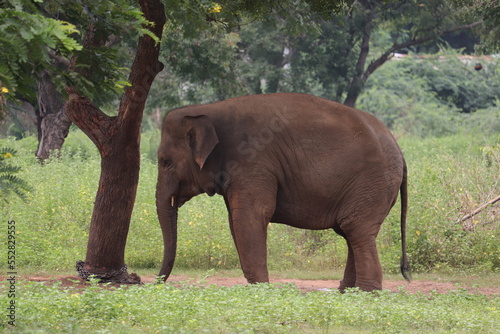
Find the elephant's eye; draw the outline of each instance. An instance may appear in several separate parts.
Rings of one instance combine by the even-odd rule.
[[[172,169],[174,165],[173,161],[168,159],[163,159],[162,162],[163,167],[167,169]]]

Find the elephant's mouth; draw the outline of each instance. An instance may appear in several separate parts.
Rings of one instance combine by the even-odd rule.
[[[181,207],[192,198],[197,195],[201,193],[199,190],[192,185],[188,183],[180,182],[178,187],[171,193],[170,201],[170,205],[173,209],[174,207],[179,208]]]
[[[179,196],[173,195],[172,195],[170,200],[170,204],[172,208],[173,207],[179,208],[183,206],[190,198],[180,198]]]

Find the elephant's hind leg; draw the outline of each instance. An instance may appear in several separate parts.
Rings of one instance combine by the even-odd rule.
[[[355,286],[365,291],[380,290],[382,289],[382,270],[376,246],[375,237],[373,237],[357,244],[353,245],[354,260],[356,268],[356,281]]]
[[[342,234],[346,240],[348,245],[348,257],[344,277],[340,285],[340,290],[350,287],[356,287],[366,291],[378,290],[382,289],[382,270],[376,246],[376,238],[381,224],[380,220],[373,221],[375,217],[371,217],[372,221],[366,220],[362,223],[358,224],[345,220],[341,226]]]

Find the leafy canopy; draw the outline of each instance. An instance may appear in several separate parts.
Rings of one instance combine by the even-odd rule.
[[[152,34],[145,27],[149,24],[144,18],[136,3],[128,0],[113,1],[89,0],[80,1],[58,0],[52,1],[6,0],[0,7],[0,83],[3,94],[8,94],[7,99],[20,97],[33,101],[35,97],[37,76],[44,70],[49,73],[61,93],[66,86],[75,86],[88,96],[98,99],[107,93],[120,91],[127,83],[126,79],[127,69],[122,65],[127,63],[126,54],[120,54],[117,47],[130,39],[135,40],[139,34]]]
[[[81,45],[72,37],[79,33],[75,26],[65,21],[45,17],[36,10],[36,6],[31,1],[17,0],[7,0],[0,9],[0,84],[3,88],[1,93],[12,94],[18,89],[22,94],[30,95],[33,87],[32,77],[35,73],[50,65],[51,61],[48,53],[52,50],[57,50],[58,55],[67,56],[72,52],[82,49]]]

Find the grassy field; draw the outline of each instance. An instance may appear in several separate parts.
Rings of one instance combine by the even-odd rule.
[[[17,328],[9,328],[5,316],[0,323],[5,331],[40,332],[167,333],[199,332],[218,333],[279,333],[283,332],[324,333],[361,333],[365,332],[398,333],[498,333],[500,298],[472,295],[464,291],[440,295],[430,295],[381,292],[376,294],[323,292],[302,293],[293,286],[211,287],[160,285],[150,285],[108,289],[93,286],[83,291],[70,287],[48,286],[32,282],[17,283]],[[497,207],[491,206],[464,224],[456,223],[459,218],[498,195],[500,172],[500,135],[488,137],[468,135],[456,135],[452,137],[425,139],[402,137],[399,141],[409,165],[409,191],[408,248],[414,272],[426,275],[487,276],[498,282],[500,273],[500,227]],[[23,168],[19,175],[34,188],[28,195],[27,203],[13,197],[2,208],[4,222],[16,221],[16,263],[19,274],[41,272],[50,275],[72,271],[76,261],[84,259],[90,218],[99,175],[99,157],[92,143],[80,132],[71,132],[61,158],[53,159],[43,166],[36,162],[33,153],[37,138],[30,137],[20,141],[0,140],[0,147],[13,147],[19,152],[10,162]],[[184,206],[179,213],[179,244],[175,270],[236,270],[239,264],[227,223],[227,213],[221,197],[198,196]],[[272,273],[291,272],[341,272],[346,256],[345,242],[331,231],[308,231],[270,224],[268,241],[269,265]],[[143,134],[141,177],[126,252],[126,262],[133,271],[157,271],[162,254],[162,238],[156,215],[154,192],[156,181],[155,154],[158,132]],[[386,220],[378,239],[379,252],[386,275],[397,274],[400,254],[399,225],[399,203]],[[0,305],[9,305],[8,284],[0,294]],[[8,272],[5,260],[0,265],[3,272]],[[7,244],[6,232],[3,243]]]
[[[320,291],[303,293],[293,286],[265,284],[250,286],[219,287],[213,286],[201,287],[191,284],[176,286],[170,284],[133,286],[106,289],[95,285],[83,290],[55,285],[49,286],[34,282],[18,284],[19,296],[16,306],[17,315],[15,328],[11,328],[2,322],[5,332],[56,333],[282,333],[485,333],[498,333],[498,323],[500,319],[500,299],[458,291],[452,293],[431,295],[382,292],[370,293],[355,291],[344,294]],[[1,305],[6,305],[5,292],[0,297]]]

